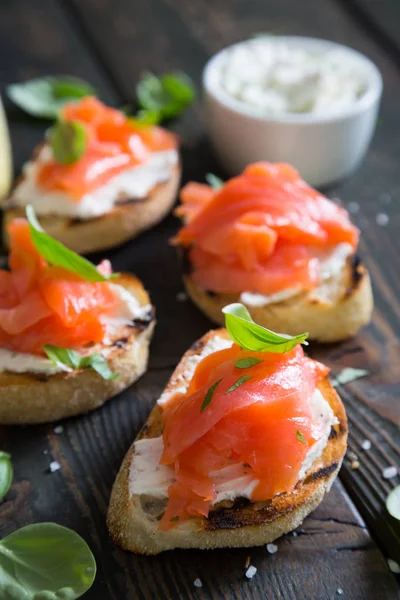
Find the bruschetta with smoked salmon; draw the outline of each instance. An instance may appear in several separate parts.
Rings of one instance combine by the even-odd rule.
[[[162,220],[171,209],[175,200],[180,178],[180,170],[177,139],[173,134],[158,126],[144,125],[113,108],[106,106],[95,97],[84,97],[80,101],[66,104],[61,110],[59,119],[23,169],[22,173],[5,205],[5,226],[15,218],[23,216],[27,204],[32,205],[43,226],[50,235],[76,252],[88,253],[113,247],[127,241]]]
[[[254,323],[244,305],[234,304],[225,308],[227,329],[210,331],[186,352],[136,440],[126,455],[112,491],[108,515],[108,527],[115,542],[124,548],[141,554],[154,554],[174,548],[190,548],[245,547],[265,544],[296,528],[320,502],[336,477],[346,450],[347,422],[344,407],[328,377],[329,368],[305,356],[301,345],[307,335],[294,337],[276,334]]]
[[[183,250],[185,259],[184,283],[191,298],[210,319],[222,325],[221,309],[231,302],[239,301],[245,304],[255,320],[263,326],[295,335],[305,330],[309,332],[310,339],[322,342],[332,342],[344,339],[356,333],[361,326],[369,322],[373,306],[373,301],[369,274],[357,254],[359,230],[351,223],[348,212],[306,184],[290,165],[261,162],[248,166],[242,174],[221,185],[218,189],[199,183],[189,183],[181,190],[181,205],[176,212],[183,220],[183,226],[172,242]]]
[[[146,371],[149,345],[155,323],[154,311],[147,293],[138,279],[131,274],[114,274],[108,260],[96,266],[73,252],[52,238],[41,229],[32,210],[29,206],[27,212],[28,219],[16,219],[7,226],[10,243],[9,270],[0,270],[0,424],[23,424],[48,422],[75,415],[97,408],[110,398],[127,387]]]

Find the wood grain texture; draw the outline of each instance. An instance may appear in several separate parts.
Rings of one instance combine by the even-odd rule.
[[[332,1],[306,0],[299,4],[293,0],[190,0],[150,0],[141,3],[124,0],[42,0],[40,6],[24,0],[14,0],[3,5],[0,23],[0,48],[3,59],[2,84],[34,75],[63,72],[82,76],[97,86],[105,99],[119,106],[133,100],[135,82],[143,69],[185,69],[199,84],[202,66],[209,55],[226,44],[259,31],[308,34],[338,39],[368,53],[383,71],[386,89],[381,119],[371,151],[359,172],[337,189],[328,190],[331,197],[339,194],[345,207],[352,200],[362,205],[355,219],[363,230],[362,254],[373,276],[377,306],[372,325],[345,345],[311,348],[314,356],[328,361],[336,373],[344,366],[367,367],[372,377],[347,386],[343,393],[350,419],[350,448],[358,454],[361,440],[369,436],[375,445],[371,453],[360,456],[361,468],[355,473],[346,462],[342,477],[373,531],[387,527],[389,521],[382,511],[382,498],[397,480],[386,482],[379,476],[382,465],[399,464],[398,398],[400,393],[399,362],[400,304],[398,214],[394,205],[400,194],[397,159],[400,154],[400,137],[395,135],[400,76],[391,59],[348,14]],[[152,347],[149,371],[138,383],[103,408],[83,417],[65,421],[63,434],[56,436],[52,426],[0,429],[0,447],[12,453],[15,466],[15,480],[12,490],[0,507],[0,537],[30,522],[53,520],[77,530],[90,543],[98,563],[98,575],[87,600],[179,598],[246,599],[259,598],[309,600],[335,598],[340,587],[346,599],[396,599],[398,588],[382,556],[340,481],[295,537],[290,535],[279,541],[279,552],[271,557],[264,548],[253,550],[170,552],[155,558],[131,556],[111,544],[104,522],[111,487],[124,455],[183,352],[211,325],[189,302],[178,302],[175,295],[182,290],[179,265],[168,241],[178,224],[171,216],[158,227],[109,254],[116,270],[135,272],[145,283],[157,308],[158,323]],[[199,101],[173,128],[182,135],[184,179],[201,179],[208,170],[222,174],[205,140],[203,115]],[[30,120],[8,105],[17,168],[43,134],[46,123]],[[259,571],[251,582],[244,578],[247,556]],[[379,229],[374,220],[378,212],[390,214],[388,227]],[[50,475],[47,468],[52,460],[60,461],[61,470]],[[192,583],[199,577],[204,587],[197,590]],[[385,548],[387,534],[378,542]],[[359,500],[368,493],[369,502]]]

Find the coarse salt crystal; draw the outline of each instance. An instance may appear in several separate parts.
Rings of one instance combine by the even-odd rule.
[[[343,589],[341,588],[337,588],[337,594],[339,595],[343,595]]]
[[[274,544],[270,543],[271,544],[267,544],[266,548],[269,553],[272,554],[276,553],[278,550],[278,546]]]
[[[386,226],[389,222],[389,216],[385,213],[378,213],[376,216],[376,223],[381,226]]]
[[[390,569],[393,573],[400,574],[400,565],[395,561],[391,559],[388,559],[387,561]]]
[[[361,445],[361,448],[366,451],[370,450],[372,445],[370,440],[364,439]]]
[[[180,302],[185,302],[188,298],[187,294],[186,293],[182,291],[183,292],[179,292],[176,296],[177,301]]]
[[[359,461],[357,460],[353,460],[350,465],[352,470],[356,470],[359,469],[360,465]]]
[[[65,428],[61,425],[59,425],[54,428],[54,433],[58,435],[62,433],[64,429]]]
[[[193,583],[196,588],[201,588],[203,584],[202,585],[202,581],[198,578],[196,578]]]
[[[293,537],[297,537],[298,535],[296,531],[293,531],[292,534]]]
[[[52,473],[61,469],[61,464],[56,461],[52,461],[49,466],[49,469],[51,473]]]
[[[253,578],[257,571],[257,568],[251,565],[250,565],[246,571],[245,576],[247,577],[245,578],[251,579]]]
[[[386,468],[382,471],[382,475],[384,479],[389,479],[393,478],[397,476],[398,472],[397,468],[395,466],[391,466]]]
[[[348,212],[351,214],[356,214],[358,213],[360,209],[360,205],[356,202],[350,202],[348,205]]]

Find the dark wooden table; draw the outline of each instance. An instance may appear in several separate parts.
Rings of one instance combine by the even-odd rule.
[[[16,471],[12,490],[0,507],[0,537],[34,521],[55,521],[77,530],[89,543],[97,559],[98,574],[93,588],[85,596],[88,600],[177,598],[248,599],[252,598],[325,600],[343,596],[347,599],[397,599],[398,586],[385,561],[388,555],[400,562],[399,529],[384,511],[384,497],[400,480],[383,480],[382,468],[399,463],[400,451],[400,345],[400,210],[400,124],[399,120],[400,72],[399,4],[394,0],[123,0],[2,0],[0,7],[1,85],[38,75],[51,74],[73,74],[91,81],[106,101],[118,106],[133,101],[136,80],[144,69],[160,72],[177,68],[188,72],[198,85],[205,60],[221,47],[259,32],[309,35],[332,39],[354,47],[370,56],[382,71],[385,89],[377,133],[365,162],[354,176],[327,194],[340,198],[345,207],[353,200],[362,208],[353,218],[362,231],[361,252],[373,278],[376,307],[372,323],[355,338],[341,345],[311,348],[312,355],[327,361],[336,373],[346,366],[368,368],[370,376],[341,388],[350,421],[349,449],[359,455],[360,469],[352,470],[347,459],[330,494],[296,534],[278,540],[279,552],[270,556],[264,548],[207,552],[176,551],[150,558],[125,553],[111,543],[104,523],[111,487],[122,459],[184,350],[211,325],[189,302],[178,302],[176,297],[182,286],[174,250],[168,247],[168,239],[178,226],[173,217],[129,244],[109,254],[116,270],[130,270],[143,279],[157,308],[158,325],[152,346],[149,371],[138,383],[96,412],[63,423],[63,433],[56,435],[52,425],[0,429],[0,447],[12,453]],[[202,106],[200,100],[173,128],[182,136],[184,179],[201,179],[208,170],[223,175],[213,157],[204,133]],[[17,170],[42,136],[46,123],[30,119],[7,104]],[[244,566],[248,556],[259,571],[251,582],[244,578]],[[377,225],[376,215],[382,211],[391,219],[386,227]],[[60,462],[61,470],[50,475],[48,468],[52,459]],[[370,439],[373,447],[368,453],[359,449],[363,439]],[[196,589],[192,583],[200,577],[204,588]]]

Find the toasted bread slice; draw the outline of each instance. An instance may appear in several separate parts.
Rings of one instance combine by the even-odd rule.
[[[145,319],[137,320],[128,325],[122,327],[120,331],[112,335],[111,344],[107,344],[107,361],[112,371],[120,375],[117,379],[108,381],[89,368],[74,371],[70,373],[58,373],[50,375],[41,374],[0,372],[0,424],[28,424],[49,422],[80,414],[99,407],[109,399],[126,388],[140,377],[147,369],[149,346],[155,324],[154,311],[152,307]],[[137,298],[141,306],[149,305],[150,299],[141,282],[131,274],[122,274],[112,282],[121,285]],[[99,344],[94,349],[100,352]]]
[[[246,499],[240,498],[233,502],[225,501],[215,505],[207,518],[193,518],[183,521],[167,532],[160,531],[158,525],[165,508],[165,501],[146,495],[129,495],[130,467],[135,451],[134,444],[128,451],[113,486],[107,520],[109,529],[114,541],[125,549],[142,554],[154,554],[174,548],[189,548],[208,549],[222,547],[244,547],[261,545],[272,541],[300,525],[307,515],[317,507],[330,487],[339,470],[346,450],[347,432],[347,421],[345,411],[341,401],[327,377],[318,388],[329,403],[339,423],[332,428],[330,438],[320,458],[315,461],[307,472],[304,479],[298,483],[294,492],[279,495],[271,500],[253,503]],[[171,392],[182,386],[192,356],[200,353],[213,336],[227,336],[226,330],[216,330],[208,333],[186,352],[167,385],[166,392]],[[159,437],[163,432],[162,409],[156,404],[137,439]]]
[[[367,270],[358,257],[354,255],[349,257],[340,273],[323,282],[315,289],[310,292],[301,292],[282,301],[269,303],[261,307],[246,306],[255,322],[274,331],[295,335],[308,331],[309,339],[321,342],[334,342],[343,340],[355,334],[361,327],[370,321],[373,308],[373,299],[370,278]],[[189,273],[183,277],[186,289],[195,304],[215,323],[223,325],[224,319],[222,308],[228,304],[240,301],[239,296],[234,294],[217,294],[200,289],[192,280]]]
[[[175,166],[169,180],[154,187],[145,198],[135,199],[125,199],[114,206],[113,210],[101,216],[87,220],[73,219],[66,217],[54,215],[39,215],[40,224],[48,234],[76,252],[82,254],[87,254],[98,251],[109,249],[124,243],[157,224],[170,212],[175,201],[180,180],[181,172],[180,166]],[[7,225],[14,219],[25,216],[25,209],[13,205],[12,192],[10,197],[4,205],[3,232],[4,245],[8,247]],[[31,160],[35,159],[42,146],[41,144],[35,151]],[[23,173],[16,184],[24,178]]]

